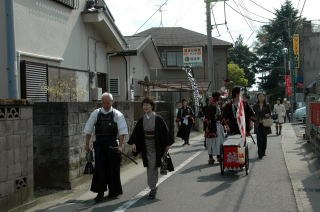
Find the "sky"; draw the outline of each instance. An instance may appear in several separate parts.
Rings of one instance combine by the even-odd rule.
[[[111,12],[115,19],[116,24],[124,36],[135,34],[139,28],[138,32],[143,31],[152,27],[183,27],[201,33],[206,34],[206,12],[204,0],[105,0]],[[287,0],[227,0],[227,2],[232,8],[226,5],[226,13],[224,13],[224,1],[212,3],[212,11],[215,18],[215,22],[211,13],[212,25],[216,24],[220,25],[212,31],[213,37],[233,43],[239,35],[243,35],[244,41],[250,48],[254,47],[257,33],[260,27],[266,23],[259,22],[266,22],[276,17],[271,12],[281,8],[281,6]],[[291,0],[295,8],[299,10],[299,15],[303,7],[302,16],[309,20],[320,20],[320,15],[319,11],[320,5],[320,0]],[[162,8],[162,25],[161,22],[161,13],[157,12],[149,21],[146,21],[161,7],[159,6],[168,1]],[[225,16],[230,33],[229,33],[225,24]],[[257,82],[259,82],[260,74],[256,74]],[[254,85],[252,89],[257,90],[258,86]],[[242,15],[249,17],[245,19]],[[256,21],[248,20],[249,18]],[[234,8],[238,13],[233,10]],[[142,25],[144,26],[139,29]]]
[[[183,27],[201,33],[206,34],[206,24],[205,5],[204,0],[117,0],[105,0],[111,12],[115,19],[116,24],[119,28],[123,35],[133,35],[143,24],[163,3],[167,1],[166,5],[162,6],[162,26],[161,23],[161,13],[157,12],[138,32],[154,27],[164,26],[165,27]],[[245,18],[226,5],[226,20],[230,32],[229,34],[225,25],[218,26],[219,33],[216,29],[213,29],[212,36],[232,43],[240,34],[244,37],[244,41],[249,47],[253,47],[256,35],[262,23],[251,21]],[[272,14],[253,3],[254,2],[263,7],[271,11],[279,9],[286,0],[228,0],[227,3],[233,8],[252,19],[262,22],[265,22],[276,17]],[[306,0],[302,15],[309,20],[320,20],[320,15],[319,11],[320,5],[320,0]],[[221,1],[216,3],[212,3],[213,6],[212,10],[217,24],[221,24],[225,23],[224,10],[224,3]],[[293,6],[301,11],[305,0],[292,0]],[[213,15],[212,17],[212,24],[214,25]]]

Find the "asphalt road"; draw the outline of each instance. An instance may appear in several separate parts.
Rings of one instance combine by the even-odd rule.
[[[293,212],[297,211],[296,203],[281,147],[281,139],[271,134],[268,138],[267,156],[260,160],[257,159],[257,152],[256,145],[250,144],[250,172],[247,177],[244,171],[236,173],[228,173],[224,176],[221,176],[218,164],[211,166],[207,164],[207,152],[204,150],[203,143],[199,138],[193,141],[193,145],[185,147],[178,152],[172,154],[173,161],[175,165],[179,170],[162,182],[159,186],[157,198],[154,200],[149,200],[145,197],[140,197],[148,191],[142,191],[147,187],[146,178],[146,172],[140,175],[123,186],[124,194],[117,199],[103,202],[99,204],[94,204],[92,199],[82,200],[70,200],[66,202],[47,209],[44,211],[79,211],[110,212],[114,211],[143,212],[160,212],[164,211],[173,212],[209,212],[222,211],[227,212],[231,211],[258,212],[280,212]],[[130,202],[131,199],[137,197],[137,199]],[[130,205],[130,207],[124,207]]]

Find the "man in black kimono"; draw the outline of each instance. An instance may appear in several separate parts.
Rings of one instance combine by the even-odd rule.
[[[91,190],[93,192],[98,193],[95,199],[96,202],[100,202],[104,197],[104,192],[109,189],[109,198],[114,198],[123,193],[120,178],[120,168],[121,156],[118,152],[122,152],[125,137],[128,133],[127,125],[124,117],[122,113],[112,107],[113,101],[113,96],[109,93],[104,93],[102,96],[102,108],[99,108],[92,112],[86,124],[84,131],[86,135],[85,142],[85,148],[87,152],[91,151],[90,142],[93,128],[95,128],[96,141],[93,144],[93,148],[95,152],[95,168],[92,181]]]

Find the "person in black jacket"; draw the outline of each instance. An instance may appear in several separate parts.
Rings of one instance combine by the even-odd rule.
[[[142,107],[144,111],[144,116],[140,118],[135,126],[133,131],[128,142],[128,144],[132,145],[132,150],[135,157],[141,152],[144,167],[147,167],[147,171],[148,185],[151,191],[148,196],[149,199],[153,199],[156,197],[159,168],[161,164],[161,159],[168,150],[173,143],[173,140],[169,138],[169,133],[168,128],[165,122],[162,117],[158,115],[154,112],[155,106],[155,102],[151,98],[147,97],[142,101]]]
[[[266,98],[264,94],[260,92],[257,96],[258,102],[254,105],[253,109],[255,113],[255,132],[257,135],[257,142],[259,159],[263,159],[261,158],[266,155],[265,154],[267,146],[267,135],[272,133],[271,132],[271,128],[263,126],[263,119],[270,118],[271,114],[271,110],[269,104],[266,103]]]
[[[176,121],[178,123],[179,129],[177,135],[177,137],[179,137],[183,139],[184,141],[184,145],[190,145],[189,142],[189,138],[192,126],[194,122],[194,113],[191,107],[189,107],[186,100],[184,99],[180,102],[182,102],[182,106],[178,111]]]

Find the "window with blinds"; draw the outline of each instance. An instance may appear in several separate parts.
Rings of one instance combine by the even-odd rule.
[[[78,9],[79,7],[79,0],[52,0],[58,3],[63,5],[72,9]]]
[[[110,78],[109,81],[109,92],[114,96],[119,96],[120,94],[119,82],[119,78]]]
[[[48,94],[46,88],[48,85],[48,65],[44,64],[26,61],[21,61],[20,65],[21,79],[21,98],[28,99],[29,99],[35,102],[47,102],[48,100]]]

